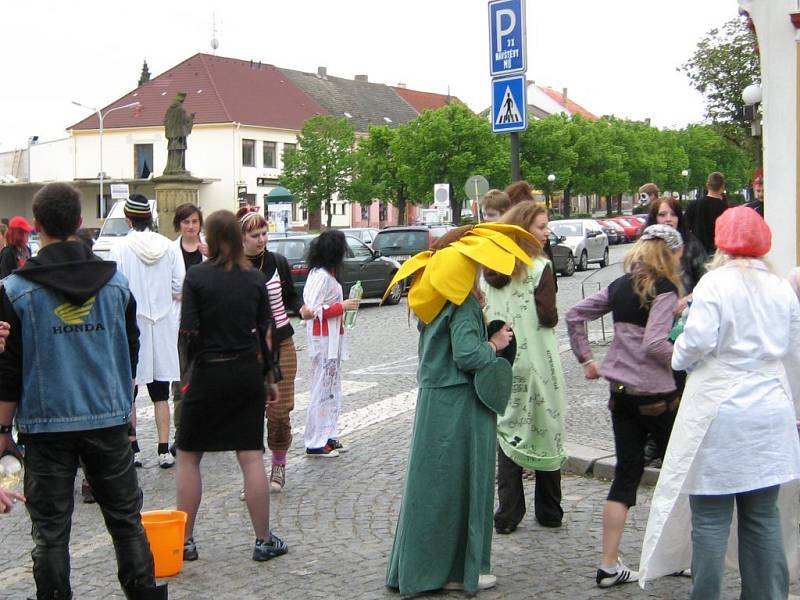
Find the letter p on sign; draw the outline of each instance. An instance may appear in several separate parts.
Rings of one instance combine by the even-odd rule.
[[[501,9],[497,11],[495,16],[496,20],[495,26],[496,38],[496,47],[499,52],[503,47],[502,42],[504,37],[513,32],[516,26],[516,16],[513,10],[507,9]],[[503,22],[505,17],[507,20],[507,24],[504,28]]]

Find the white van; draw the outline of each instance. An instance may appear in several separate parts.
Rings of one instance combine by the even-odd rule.
[[[128,223],[125,217],[124,212],[125,200],[117,200],[113,206],[101,227],[99,235],[94,244],[93,248],[93,252],[101,258],[107,260],[111,248],[123,237],[128,234],[129,228]],[[153,227],[154,231],[158,231],[158,218],[155,200],[149,200],[151,211],[153,215]]]

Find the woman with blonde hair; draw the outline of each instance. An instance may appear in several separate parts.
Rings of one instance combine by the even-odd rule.
[[[615,475],[603,510],[603,557],[596,574],[596,585],[606,588],[638,580],[638,573],[625,566],[619,559],[619,547],[629,507],[636,505],[636,492],[644,470],[644,447],[646,435],[650,433],[663,453],[669,438],[676,407],[676,387],[670,366],[673,346],[668,338],[673,322],[673,311],[682,292],[679,267],[683,244],[680,233],[670,226],[658,224],[647,227],[641,237],[625,257],[625,274],[600,291],[577,304],[566,315],[570,344],[588,379],[606,378],[610,384],[609,406],[614,434],[616,457]],[[614,339],[601,365],[597,365],[593,358],[584,324],[608,313],[613,313]]]
[[[770,251],[772,235],[764,219],[749,207],[728,208],[716,221],[715,236],[716,256],[695,289],[685,329],[676,341],[671,366],[690,372],[650,510],[642,553],[640,584],[691,565],[692,580],[691,600],[714,600],[720,598],[729,537],[738,538],[738,561],[742,599],[783,600],[789,595],[790,570],[797,571],[798,528],[797,481],[800,477],[800,453],[794,404],[800,370],[800,306],[788,282],[772,272],[763,257]],[[737,518],[736,536],[730,536],[735,505]],[[736,543],[729,545],[735,558]]]
[[[494,515],[495,530],[502,535],[512,533],[525,515],[526,507],[522,478],[523,468],[535,471],[534,509],[537,521],[544,527],[560,527],[562,522],[560,470],[567,458],[564,447],[565,385],[554,327],[558,323],[553,267],[541,248],[549,233],[547,209],[532,202],[523,202],[516,205],[503,216],[501,222],[518,226],[532,234],[536,241],[523,246],[531,256],[533,264],[529,266],[518,259],[510,276],[485,270],[482,288],[486,302],[485,310],[488,320],[505,319],[512,321],[518,348],[513,365],[515,382],[509,404],[504,414],[498,418],[498,473],[497,480],[499,505]]]

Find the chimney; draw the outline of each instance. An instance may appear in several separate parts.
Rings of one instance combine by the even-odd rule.
[[[406,84],[402,82],[398,82],[396,86],[397,88],[406,89]]]
[[[562,93],[563,104],[565,108],[566,107],[568,106],[568,89],[564,86]]]
[[[364,82],[368,82],[368,75],[366,74],[361,74],[359,75],[355,75],[354,79],[355,81]]]
[[[319,66],[317,72],[317,76],[322,79],[326,79],[327,77],[327,68],[323,66]]]

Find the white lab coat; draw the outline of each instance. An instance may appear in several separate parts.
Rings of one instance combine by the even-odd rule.
[[[120,271],[126,276],[137,305],[137,321],[140,331],[140,348],[136,379],[137,386],[157,381],[177,381],[180,377],[177,347],[177,335],[178,325],[173,309],[173,300],[181,294],[185,270],[182,256],[170,239],[151,231],[138,232],[133,230],[110,250],[109,259],[116,262]]]
[[[639,567],[640,587],[650,580],[690,567],[692,554],[689,494],[732,494],[782,484],[779,500],[784,544],[791,573],[798,572],[798,481],[800,477],[800,451],[793,399],[798,400],[797,380],[800,375],[800,303],[788,283],[771,273],[762,261],[752,260],[749,269],[733,263],[707,273],[695,289],[684,333],[676,340],[672,368],[690,371],[651,506]],[[728,563],[736,567],[736,521],[734,517],[728,553]]]

